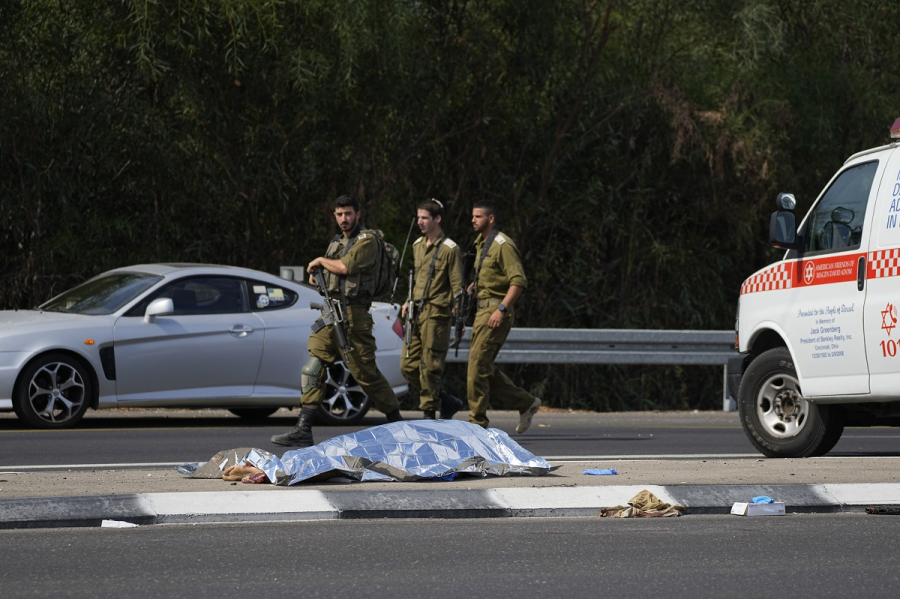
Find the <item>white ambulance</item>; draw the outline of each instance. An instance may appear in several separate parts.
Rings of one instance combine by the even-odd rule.
[[[900,141],[853,155],[833,177],[798,227],[793,195],[778,194],[778,210],[771,216],[770,241],[774,246],[788,250],[781,260],[753,274],[742,284],[736,324],[736,346],[743,356],[728,366],[731,389],[737,388],[737,402],[742,425],[752,444],[768,457],[802,457],[823,455],[835,447],[846,425],[900,425],[900,325],[897,307],[900,303]],[[900,138],[900,118],[891,129],[891,138]]]

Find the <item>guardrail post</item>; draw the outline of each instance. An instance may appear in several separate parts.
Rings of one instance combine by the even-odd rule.
[[[723,411],[729,412],[737,410],[737,403],[735,398],[732,398],[728,390],[727,377],[728,371],[727,364],[723,369]]]

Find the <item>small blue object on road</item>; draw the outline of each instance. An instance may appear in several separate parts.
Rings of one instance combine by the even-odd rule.
[[[759,496],[752,498],[751,502],[755,504],[771,504],[776,502],[772,497],[764,496]]]
[[[590,469],[582,471],[582,474],[587,475],[616,475],[617,471],[614,469]]]

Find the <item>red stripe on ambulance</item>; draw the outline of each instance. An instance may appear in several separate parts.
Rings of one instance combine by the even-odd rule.
[[[743,284],[741,290],[741,295],[765,291],[788,289],[792,287],[792,280],[791,271],[794,263],[788,263],[782,262],[761,271],[747,279]]]
[[[859,258],[866,254],[845,254],[812,259],[804,259],[778,263],[748,278],[741,287],[741,295],[760,292],[857,281],[857,266]],[[893,260],[894,271],[900,275],[900,254]],[[869,271],[870,279],[872,270],[870,265]]]
[[[900,275],[900,247],[894,249],[870,252],[868,256],[867,279],[892,277]]]

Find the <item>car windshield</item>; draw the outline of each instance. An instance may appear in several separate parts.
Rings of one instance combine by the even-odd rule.
[[[37,308],[46,311],[73,313],[89,315],[107,315],[115,312],[160,280],[162,277],[145,273],[119,272],[98,277],[90,280],[77,287],[65,292]]]

